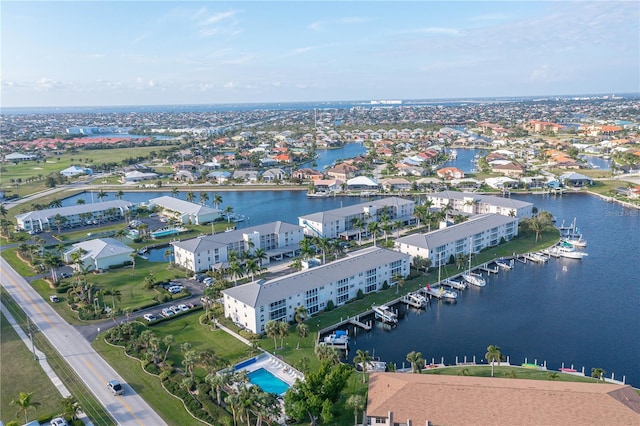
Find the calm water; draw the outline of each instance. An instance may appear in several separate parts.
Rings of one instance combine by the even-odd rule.
[[[338,149],[324,150],[317,150],[318,157],[315,161],[316,165],[312,167],[310,162],[304,166],[310,166],[315,170],[324,171],[325,166],[330,167],[338,160],[343,160],[356,157],[365,154],[367,150],[363,144],[357,143],[349,143]]]
[[[376,327],[369,333],[359,331],[350,350],[352,357],[356,349],[367,350],[384,360],[400,365],[406,361],[406,354],[413,350],[420,351],[427,360],[444,358],[445,363],[453,364],[457,355],[462,362],[464,355],[470,360],[475,355],[479,363],[490,344],[498,344],[514,364],[523,363],[526,356],[529,362],[547,362],[548,368],[558,369],[562,362],[579,370],[584,366],[588,376],[593,366],[605,369],[609,378],[612,371],[619,380],[626,374],[626,382],[640,388],[640,269],[638,263],[640,248],[640,212],[605,202],[589,195],[575,195],[559,198],[536,196],[517,197],[534,203],[540,210],[547,210],[568,224],[575,218],[588,243],[586,250],[590,255],[581,261],[569,259],[553,259],[546,265],[516,263],[514,270],[504,271],[487,278],[487,287],[464,290],[454,305],[435,301],[425,311],[401,310],[402,317],[397,327],[391,330]]]
[[[450,166],[458,168],[466,173],[470,173],[474,169],[476,168],[476,164],[472,161],[477,153],[481,153],[482,156],[485,152],[484,150],[472,149],[457,149],[457,158],[453,160],[446,163],[446,166]]]

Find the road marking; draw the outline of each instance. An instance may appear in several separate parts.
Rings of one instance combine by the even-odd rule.
[[[48,323],[50,327],[54,328],[55,327],[46,314],[42,310],[34,300],[17,284],[16,280],[12,277],[6,273],[5,277],[7,277],[9,281],[13,284],[17,291],[21,293],[23,297],[29,301],[31,306],[41,315],[43,320]],[[31,285],[28,282],[27,285]]]
[[[145,426],[143,422],[136,416],[134,412],[129,405],[125,402],[123,398],[118,398],[118,400],[133,417],[136,421],[136,422],[142,426]],[[107,380],[96,371],[92,364],[90,364],[87,360],[83,360],[83,361],[88,368],[95,374],[93,375],[99,378],[99,380],[100,380],[106,384]]]

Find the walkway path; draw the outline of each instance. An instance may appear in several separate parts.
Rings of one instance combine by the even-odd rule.
[[[34,348],[37,359],[40,365],[51,381],[64,399],[72,395],[51,367],[48,362],[45,354],[36,348]],[[27,348],[31,351],[32,347],[31,341],[12,315],[0,301],[0,309],[7,320],[13,328]],[[84,412],[78,413],[78,418],[82,420],[86,426],[93,426],[93,424]]]

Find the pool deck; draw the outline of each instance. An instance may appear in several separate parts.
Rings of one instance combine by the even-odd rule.
[[[263,368],[268,371],[281,380],[291,386],[295,383],[296,379],[304,380],[304,375],[281,360],[269,354],[263,354],[254,362],[241,368],[249,373]]]

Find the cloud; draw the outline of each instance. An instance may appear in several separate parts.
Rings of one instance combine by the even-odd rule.
[[[63,84],[58,81],[52,79],[46,78],[41,78],[35,82],[34,86],[33,86],[35,90],[44,91],[48,91],[54,89],[63,87]]]
[[[308,25],[308,28],[314,31],[327,31],[329,26],[336,26],[351,25],[365,23],[372,21],[370,18],[358,17],[343,17],[329,20],[317,21],[312,23]]]

